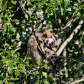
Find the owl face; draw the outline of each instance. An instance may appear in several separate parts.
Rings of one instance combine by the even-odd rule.
[[[50,32],[46,30],[42,30],[44,31],[39,32],[37,35],[40,42],[43,43],[44,46],[47,47],[51,47],[51,48],[55,46],[56,40],[53,34]]]
[[[55,41],[51,38],[46,38],[44,42],[44,45],[47,47],[54,47],[55,43]]]

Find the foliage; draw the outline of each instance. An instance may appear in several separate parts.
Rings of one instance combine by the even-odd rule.
[[[41,67],[39,67],[32,65],[30,59],[31,59],[27,54],[27,42],[29,37],[29,33],[28,35],[24,42],[22,43],[21,48],[21,49],[12,56],[12,54],[14,51],[18,41],[19,41],[22,36],[23,32],[26,30],[27,24],[28,23],[32,25],[30,26],[34,26],[34,22],[36,21],[37,22],[40,20],[36,18],[35,19],[35,14],[40,11],[43,11],[44,20],[47,21],[48,25],[48,27],[47,29],[53,33],[57,39],[60,38],[56,35],[59,33],[63,31],[63,30],[60,26],[58,21],[60,16],[61,20],[63,29],[64,28],[67,22],[72,18],[76,19],[76,21],[75,19],[71,25],[70,29],[69,27],[63,38],[67,39],[69,36],[71,34],[78,24],[79,20],[80,20],[84,13],[84,2],[80,0],[40,0],[27,0],[26,4],[24,5],[25,1],[26,0],[2,0],[0,3],[0,7],[2,7],[2,8],[0,15],[1,19],[2,17],[1,24],[2,22],[2,27],[0,30],[0,75],[0,84],[20,84],[24,82],[24,81],[28,84],[33,84],[32,81],[36,82],[34,83],[37,84],[41,84],[39,83],[46,84],[52,84],[56,82],[60,83],[61,84],[65,84],[65,78],[64,63],[64,58],[59,58],[59,63],[60,67],[57,73],[58,73],[58,76],[56,80],[55,80],[51,77],[50,76],[50,72],[52,71],[47,65],[43,65],[43,63]],[[66,53],[67,57],[71,58],[71,59],[67,59],[67,63],[66,67],[68,71],[68,81],[66,82],[70,82],[73,81],[77,63],[76,61],[70,60],[73,59],[78,60],[79,57],[81,53],[81,48],[83,36],[82,37],[83,25],[80,30],[78,32],[74,37],[70,43],[66,46]],[[31,8],[33,11],[32,13],[30,12],[29,11],[28,20],[25,16],[27,10],[28,12]],[[33,6],[35,6],[35,11],[33,7]],[[38,62],[39,66],[41,62]],[[63,54],[64,53],[61,53],[61,57]],[[24,9],[22,8],[23,6],[25,7]],[[39,28],[35,28],[36,30]],[[33,69],[34,67],[35,69],[35,70]],[[25,9],[25,14],[24,12]],[[58,48],[57,51],[59,48],[58,46]],[[26,61],[25,59],[26,57]],[[44,69],[45,67],[45,71]]]

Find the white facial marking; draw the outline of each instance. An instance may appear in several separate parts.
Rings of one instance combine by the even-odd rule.
[[[54,40],[51,38],[46,38],[45,40],[46,46],[53,46],[54,44]]]

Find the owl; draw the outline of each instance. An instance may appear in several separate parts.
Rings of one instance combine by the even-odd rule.
[[[44,60],[45,64],[52,66],[54,68],[58,68],[58,59],[59,58],[55,57],[50,56],[52,57],[49,56],[57,53],[52,49],[55,45],[56,41],[56,40],[53,34],[50,32],[46,30],[42,30],[38,32],[37,31],[36,36],[38,37],[39,43],[40,41],[40,48],[38,44],[38,43],[35,36],[33,35],[32,34],[28,40],[27,53],[31,55],[30,56],[32,59],[33,64],[38,64],[36,63],[37,61],[38,60],[43,60],[44,58],[45,62]],[[43,52],[45,53],[43,54],[42,50],[45,51]],[[41,46],[42,49],[43,50],[40,49]],[[46,54],[45,55],[45,56],[43,55]]]

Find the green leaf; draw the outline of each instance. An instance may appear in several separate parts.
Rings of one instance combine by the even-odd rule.
[[[77,12],[74,12],[73,14],[76,18],[77,16]]]
[[[46,79],[47,77],[47,73],[46,72],[42,72],[42,74]]]
[[[2,11],[3,11],[7,8],[7,4],[5,3],[2,7]]]
[[[40,73],[37,71],[36,70],[33,74],[34,74],[35,77],[36,75]]]
[[[30,2],[30,0],[27,0],[27,2]]]
[[[11,1],[11,3],[15,5],[16,5],[16,1],[12,0]]]
[[[13,63],[9,62],[6,63],[8,67],[8,69],[7,69],[9,74],[11,74],[13,70]]]
[[[4,31],[2,31],[2,35],[4,36],[6,32]]]
[[[20,75],[20,74],[19,70],[16,70],[15,73],[16,76]]]
[[[6,17],[8,20],[9,17],[7,13],[3,16]]]
[[[70,6],[67,10],[66,8],[67,11],[71,11],[71,10]]]
[[[3,31],[5,31],[6,33],[7,28],[7,24],[5,24],[7,23],[3,24]]]
[[[28,60],[33,59],[31,57],[27,57]]]
[[[74,6],[78,6],[78,3],[75,3]]]
[[[0,7],[2,7],[2,1],[0,1]]]
[[[37,80],[35,84],[39,84],[40,80]]]
[[[10,50],[8,51],[7,52],[8,55],[6,55],[10,57],[11,55],[11,51]],[[8,47],[9,47],[9,46],[8,45]]]
[[[17,57],[17,54],[12,55],[15,57]]]
[[[5,84],[9,84],[7,80],[6,79]]]
[[[20,78],[11,77],[10,80],[15,81],[13,80],[18,80]]]
[[[14,32],[16,31],[15,28],[13,28],[12,24],[11,26],[10,24],[9,29]]]
[[[81,36],[79,40],[80,43],[82,43],[82,41],[83,37]]]
[[[51,84],[46,80],[42,81],[45,83],[43,84]]]
[[[81,13],[79,12],[78,11],[77,16],[81,16]]]
[[[43,9],[40,8],[38,8],[37,11],[39,12]]]
[[[37,60],[37,62],[36,62],[38,65],[41,64],[41,60]]]
[[[64,9],[62,7],[61,10],[61,15],[65,14],[63,13]]]
[[[3,63],[6,63],[7,62],[7,58],[3,56],[2,59]]]
[[[21,63],[20,65],[19,63],[18,68],[22,69],[23,65]]]
[[[16,83],[10,82],[8,83],[10,84],[14,84]]]
[[[3,17],[3,12],[1,12],[0,15],[0,17]]]
[[[44,65],[44,68],[47,69],[49,67],[46,65]]]
[[[12,72],[12,68],[8,67],[8,69],[7,69],[9,74],[13,73]]]
[[[13,69],[13,63],[9,63],[9,65],[8,66]]]
[[[20,23],[18,22],[21,22],[17,19],[14,19],[12,21]]]
[[[68,5],[70,5],[69,0],[65,0],[65,4]]]
[[[32,76],[30,76],[30,79],[34,79],[34,77]]]

